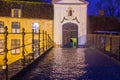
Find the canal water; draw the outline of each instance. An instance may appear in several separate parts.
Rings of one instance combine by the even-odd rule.
[[[120,80],[120,65],[115,63],[115,62],[105,56],[100,52],[96,50],[92,49],[82,48],[77,49],[77,48],[72,49],[68,48],[63,49],[59,48],[55,48],[52,50],[40,61],[39,62],[34,68],[25,75],[24,76],[21,80]]]

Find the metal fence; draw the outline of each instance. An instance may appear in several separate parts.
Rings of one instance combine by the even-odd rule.
[[[105,53],[114,58],[120,61],[120,35],[118,34],[119,35],[109,34],[88,34],[88,43],[87,41],[88,45],[101,50],[105,52],[103,53]]]
[[[19,59],[22,66],[25,66],[32,62],[36,59],[46,51],[50,48],[53,47],[53,42],[49,35],[49,34],[46,33],[48,32],[43,30],[41,34],[39,29],[39,32],[37,33],[35,33],[33,29],[32,32],[25,32],[25,30],[23,27],[22,32],[16,34],[14,33],[9,33],[8,30],[7,25],[4,29],[4,33],[0,33],[0,35],[3,35],[4,39],[4,47],[3,51],[0,52],[1,53],[4,55],[2,68],[4,72],[4,80],[8,80],[9,78],[8,72],[9,66],[7,62],[9,62],[7,61],[11,59],[8,58],[8,52],[15,49],[20,49],[22,50],[20,54],[19,55],[21,54],[22,55],[20,59]],[[18,47],[14,48],[8,49],[8,36],[12,34],[13,36],[14,34],[19,36],[20,34],[22,41],[22,45]],[[31,39],[31,43],[25,43],[26,34],[27,35],[31,35],[32,41]],[[31,49],[31,52],[27,51],[28,46],[31,47],[32,51]],[[35,41],[35,36],[37,36],[38,41],[35,42],[34,39]],[[36,46],[37,44],[37,48]]]

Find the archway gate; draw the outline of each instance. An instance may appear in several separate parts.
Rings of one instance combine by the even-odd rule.
[[[63,23],[62,30],[62,47],[65,48],[71,48],[69,47],[76,48],[78,45],[78,25],[73,23],[65,23],[64,25]]]

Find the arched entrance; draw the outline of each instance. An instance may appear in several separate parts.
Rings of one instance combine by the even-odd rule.
[[[63,23],[62,30],[62,47],[65,48],[70,48],[71,46],[73,48],[78,46],[78,25],[74,23],[65,23],[64,25]],[[72,42],[72,46],[71,45]]]

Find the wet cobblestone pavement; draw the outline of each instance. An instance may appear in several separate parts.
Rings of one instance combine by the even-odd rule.
[[[58,49],[54,48],[40,61],[39,62],[34,68],[25,75],[24,76],[21,80],[120,80],[120,65],[116,63],[112,60],[103,55],[102,53],[96,50],[90,48],[90,49],[85,48],[73,49]]]

